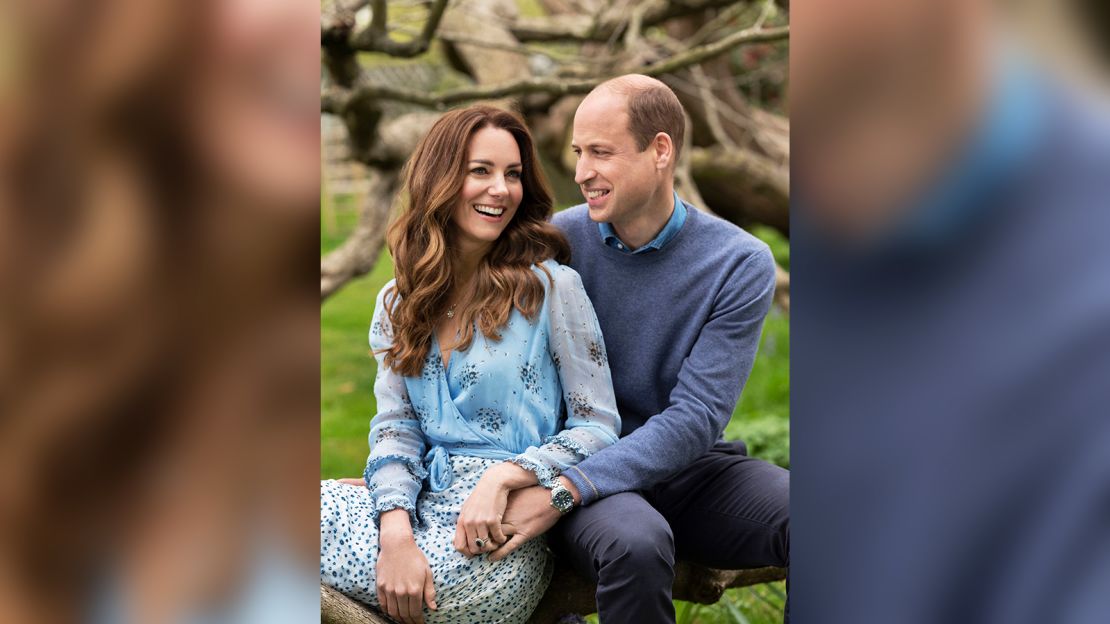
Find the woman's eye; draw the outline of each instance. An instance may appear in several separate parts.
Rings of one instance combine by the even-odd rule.
[[[520,179],[521,175],[522,175],[521,171],[515,170],[511,171],[510,171],[505,175],[508,177],[515,179]]]
[[[482,175],[488,173],[488,170],[484,167],[476,167],[471,170],[471,174]]]

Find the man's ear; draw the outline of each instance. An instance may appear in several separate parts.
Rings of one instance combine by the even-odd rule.
[[[672,138],[666,133],[662,132],[658,132],[652,140],[651,149],[652,149],[656,167],[659,170],[664,170],[668,168],[673,164],[675,157],[675,147]]]

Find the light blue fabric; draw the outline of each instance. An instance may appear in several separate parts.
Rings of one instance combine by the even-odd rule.
[[[638,254],[661,250],[681,229],[686,220],[687,209],[684,203],[680,200],[676,191],[673,195],[674,208],[672,214],[667,223],[657,236],[647,244],[635,250],[631,250],[620,240],[611,224],[606,222],[599,222],[598,227],[604,243],[612,248],[632,254]]]
[[[391,345],[393,336],[384,298],[395,282],[390,281],[378,296],[369,340],[379,364],[375,387],[378,412],[371,422],[369,438],[371,449],[364,475],[373,500],[375,521],[381,512],[398,508],[407,509],[416,525],[416,502],[424,481],[431,492],[447,490],[454,480],[450,459],[454,455],[511,461],[535,473],[539,483],[551,488],[561,472],[617,440],[620,425],[608,363],[597,319],[577,272],[550,260],[532,268],[545,287],[545,301],[533,323],[515,309],[497,342],[477,332],[468,351],[452,353],[445,367],[434,336],[420,377],[403,377],[384,365],[384,350]]]
[[[430,566],[436,594],[437,610],[423,609],[424,624],[488,623],[525,624],[544,594],[553,570],[552,558],[544,535],[526,542],[502,560],[494,562],[487,556],[468,557],[454,548],[453,541],[461,508],[486,470],[499,462],[493,460],[456,455],[449,460],[448,466],[453,477],[450,487],[438,492],[425,489],[420,493],[417,505],[420,522],[413,525],[413,539]],[[372,496],[367,489],[329,480],[321,482],[320,565],[320,583],[378,610],[384,610],[377,596],[377,567],[380,555],[378,527],[374,520]]]

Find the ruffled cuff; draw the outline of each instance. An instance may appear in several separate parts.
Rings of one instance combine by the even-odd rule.
[[[568,451],[578,455],[583,459],[590,456],[592,452],[576,439],[569,435],[565,435],[566,432],[562,432],[548,437],[543,441],[545,445],[550,444],[554,444],[562,447]]]
[[[380,517],[382,513],[396,509],[404,509],[409,512],[410,523],[413,528],[417,527],[419,522],[416,513],[415,505],[407,497],[400,495],[390,495],[377,500],[372,509],[372,520],[380,531]]]
[[[427,472],[420,458],[398,453],[399,454],[389,454],[378,456],[371,456],[368,460],[366,467],[363,474],[364,478],[368,483],[371,479],[371,476],[383,465],[392,462],[397,462],[403,464],[416,479],[421,480],[427,476]]]
[[[534,460],[526,455],[522,454],[507,460],[535,474],[539,484],[549,489],[553,488],[558,484],[556,480],[559,476],[560,472]]]

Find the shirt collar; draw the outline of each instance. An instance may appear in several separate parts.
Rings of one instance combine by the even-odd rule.
[[[598,223],[599,231],[604,243],[613,248],[631,254],[639,254],[662,249],[681,229],[687,216],[687,209],[683,201],[679,199],[676,191],[673,195],[674,208],[671,216],[665,226],[654,239],[642,247],[632,250],[620,240],[611,224],[607,222]]]

